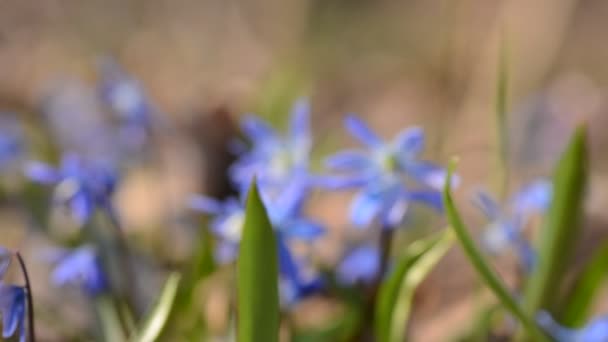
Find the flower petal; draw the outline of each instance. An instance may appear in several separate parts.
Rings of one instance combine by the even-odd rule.
[[[272,138],[276,138],[276,133],[273,128],[263,121],[256,117],[252,115],[248,115],[242,119],[241,124],[241,128],[246,135],[254,142],[258,142],[261,140]]]
[[[354,116],[348,116],[345,120],[345,125],[348,131],[356,138],[369,147],[375,148],[384,145],[383,141],[361,120]]]
[[[358,194],[353,201],[350,208],[350,220],[355,226],[364,228],[369,226],[383,209],[384,203],[383,199],[376,195],[367,193],[365,191]]]
[[[338,266],[337,273],[338,280],[343,284],[352,285],[358,282],[368,283],[374,280],[379,270],[380,258],[380,254],[377,248],[367,245],[360,246],[350,251]]]
[[[514,197],[511,201],[514,212],[521,214],[527,214],[533,212],[543,212],[548,209],[552,195],[552,183],[546,180],[540,180],[530,184],[517,194]]]
[[[412,191],[408,192],[408,200],[413,201],[420,202],[439,212],[443,212],[443,201],[441,192],[437,191],[415,190],[417,191]]]
[[[194,210],[199,211],[206,214],[212,214],[216,215],[222,213],[223,209],[222,203],[212,198],[206,196],[200,195],[195,195],[190,198],[189,203],[189,207]]]
[[[423,129],[420,127],[410,127],[399,133],[394,140],[394,144],[395,148],[399,155],[403,156],[407,158],[414,158],[420,154],[424,148],[425,138]]]
[[[416,161],[416,162],[408,164],[407,171],[410,176],[423,184],[432,188],[438,191],[442,191],[445,183],[447,172],[444,168],[429,162],[421,161]],[[457,187],[460,181],[458,175],[456,175],[452,177],[452,187]]]
[[[363,169],[367,169],[374,164],[373,160],[367,155],[364,152],[356,150],[345,150],[328,157],[325,161],[325,166],[330,169],[334,170],[343,171],[359,171]]]
[[[475,195],[473,202],[485,215],[489,220],[493,221],[498,219],[501,215],[501,210],[496,202],[487,192],[483,191],[478,191]]]
[[[25,175],[31,180],[38,183],[50,185],[59,182],[61,178],[58,172],[54,168],[47,164],[34,161],[30,161],[25,166]]]
[[[325,233],[325,229],[319,224],[315,222],[303,219],[299,219],[291,222],[286,225],[287,226],[281,228],[281,231],[286,237],[300,239],[308,242],[312,242],[321,236]]]
[[[310,105],[307,99],[302,98],[296,101],[293,106],[291,111],[290,118],[290,136],[297,141],[305,142],[310,140]]]

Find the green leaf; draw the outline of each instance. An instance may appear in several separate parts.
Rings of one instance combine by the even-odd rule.
[[[568,296],[566,297],[567,301],[561,311],[562,313],[560,322],[567,326],[577,327],[582,325],[588,321],[594,300],[608,277],[608,242],[605,242],[597,249],[578,277]]]
[[[536,324],[535,320],[529,317],[513,298],[507,288],[490,266],[475,244],[468,231],[454,203],[451,193],[451,176],[456,162],[453,160],[448,171],[447,179],[444,186],[443,195],[448,220],[464,251],[467,257],[482,280],[500,301],[505,308],[522,323],[525,330],[538,341],[549,341],[548,338]]]
[[[138,342],[151,342],[156,341],[161,334],[167,322],[175,300],[180,280],[180,275],[177,273],[173,273],[168,278],[154,307],[137,333],[133,341]]]
[[[453,235],[449,229],[439,234],[416,241],[409,246],[399,258],[395,268],[387,279],[381,284],[376,305],[375,330],[376,338],[378,342],[399,341],[404,341],[407,323],[414,293],[417,287],[452,245]]]
[[[237,327],[238,342],[278,342],[279,315],[277,244],[276,237],[259,194],[255,179],[249,190],[247,202],[246,213],[237,265],[238,322]]]
[[[559,308],[561,288],[573,250],[582,227],[580,223],[587,175],[587,161],[586,130],[583,126],[576,130],[558,164],[553,177],[553,196],[551,205],[539,236],[538,247],[538,262],[534,272],[530,274],[526,287],[524,299],[524,306],[528,315],[535,315],[541,310],[549,310],[553,312]]]

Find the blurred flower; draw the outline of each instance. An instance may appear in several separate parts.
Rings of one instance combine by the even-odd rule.
[[[279,265],[279,280],[282,303],[288,306],[320,288],[321,284],[320,278],[314,274],[307,263],[297,261],[288,245],[291,239],[312,243],[324,233],[324,229],[319,224],[304,217],[301,212],[301,204],[306,193],[304,184],[292,181],[275,200],[271,200],[266,196],[263,187],[260,192],[272,225],[277,234]],[[221,202],[208,197],[199,195],[192,198],[190,202],[190,208],[212,216],[210,227],[212,231],[220,240],[215,252],[216,260],[221,263],[234,261],[237,257],[239,244],[245,220],[245,209],[241,201],[234,198]]]
[[[310,109],[309,104],[306,100],[298,100],[293,106],[290,117],[289,133],[282,135],[255,116],[248,116],[244,118],[241,125],[243,131],[252,143],[251,149],[242,154],[230,169],[231,177],[240,189],[247,189],[251,179],[255,174],[259,184],[269,190],[278,189],[291,181],[292,177],[308,177],[309,160],[312,141],[309,124]]]
[[[380,266],[380,254],[377,247],[370,245],[361,245],[363,246],[358,246],[348,252],[344,258],[338,266],[337,273],[338,280],[342,283],[348,285],[353,285],[360,282],[363,283],[370,283],[375,280]]]
[[[103,58],[100,62],[101,81],[100,86],[101,99],[111,110],[116,115],[120,122],[120,136],[123,143],[130,147],[137,149],[141,148],[145,144],[150,128],[152,116],[154,109],[150,101],[141,84],[135,79],[131,77],[113,60],[109,58]]]
[[[346,119],[346,127],[352,135],[363,143],[369,149],[363,150],[346,150],[329,157],[326,161],[327,168],[345,173],[338,177],[331,176],[320,181],[325,187],[336,189],[362,188],[351,205],[350,219],[357,227],[368,227],[374,220],[379,219],[385,228],[393,228],[399,225],[403,219],[411,202],[420,202],[438,210],[442,210],[441,190],[443,186],[446,174],[444,168],[420,159],[424,144],[424,134],[421,128],[415,127],[402,130],[392,142],[386,142],[372,132],[366,124],[355,117],[351,116]]]
[[[25,151],[25,147],[22,130],[19,123],[15,118],[8,116],[9,114],[2,113],[0,116],[0,171],[7,171],[16,168],[21,160],[23,159]]]
[[[97,207],[110,209],[110,199],[115,189],[118,177],[115,169],[108,163],[98,160],[91,160],[82,158],[74,154],[65,154],[59,168],[55,168],[40,162],[30,162],[26,167],[26,175],[35,182],[42,184],[55,185],[54,198],[58,203],[67,207],[74,218],[80,225],[85,224],[91,217]]]
[[[51,274],[52,283],[56,286],[62,287],[68,285],[79,286],[90,296],[95,296],[105,291],[108,285],[106,277],[96,250],[91,246],[86,245],[70,251],[63,250],[57,253],[53,261],[56,265]]]
[[[10,263],[11,257],[11,253],[4,248],[0,247],[0,314],[2,317],[3,325],[2,337],[6,339],[14,335],[19,327],[19,340],[25,342],[27,335],[25,329],[26,297],[26,291],[24,287],[8,284],[2,281]]]
[[[475,203],[483,212],[490,222],[487,226],[483,238],[484,243],[486,247],[491,253],[499,254],[509,249],[515,250],[522,264],[527,270],[531,270],[535,261],[535,255],[533,250],[523,235],[523,231],[527,224],[529,219],[533,214],[545,212],[550,203],[552,191],[552,187],[551,183],[545,180],[538,180],[526,186],[510,200],[506,211],[500,208],[496,201],[487,194],[483,192],[479,192],[476,197]]]
[[[556,341],[561,342],[603,342],[608,341],[608,316],[601,316],[594,319],[585,326],[579,329],[574,329],[565,327],[556,322],[548,312],[544,311],[537,315],[537,320],[540,326],[544,328]]]

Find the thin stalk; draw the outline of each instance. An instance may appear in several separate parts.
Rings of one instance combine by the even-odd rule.
[[[32,291],[29,277],[25,263],[20,253],[16,251],[16,256],[20,266],[23,276],[25,280],[26,292],[27,300],[28,322],[28,328],[30,340],[32,342],[36,342],[34,319],[34,308],[33,304]]]

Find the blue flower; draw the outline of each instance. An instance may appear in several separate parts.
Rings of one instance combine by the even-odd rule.
[[[71,214],[78,223],[83,225],[90,219],[95,209],[99,207],[108,210],[110,206],[110,199],[115,189],[117,181],[117,172],[110,164],[97,160],[86,160],[74,154],[66,154],[63,158],[60,167],[56,169],[46,164],[39,162],[30,162],[26,167],[26,175],[32,180],[41,184],[55,185],[55,200],[69,209]]]
[[[2,336],[6,339],[12,336],[19,330],[19,337],[20,341],[25,342],[27,335],[25,329],[26,321],[25,323],[26,303],[27,297],[25,287],[7,284],[3,280],[11,260],[11,253],[4,248],[0,247],[0,315],[2,316],[3,326]]]
[[[291,112],[289,130],[287,134],[283,135],[279,133],[255,116],[248,116],[243,119],[241,126],[243,131],[252,144],[251,149],[239,157],[230,170],[230,176],[240,189],[247,189],[251,179],[255,174],[259,184],[268,187],[274,187],[280,189],[294,177],[308,174],[310,153],[312,142],[309,124],[310,107],[308,101],[300,100],[295,103]]]
[[[375,280],[379,271],[380,263],[380,255],[379,250],[377,247],[370,245],[362,245],[356,247],[349,251],[338,266],[336,275],[338,280],[343,284],[348,285],[353,285],[359,283],[369,284]]]
[[[108,287],[108,282],[102,267],[100,259],[95,249],[91,246],[86,245],[71,251],[62,251],[54,258],[56,264],[54,269],[51,274],[51,278],[52,282],[55,286],[62,287],[69,285],[81,287],[89,296],[94,296],[104,292]]]
[[[100,63],[101,79],[100,86],[101,98],[108,106],[121,122],[120,135],[122,140],[129,146],[134,148],[138,148],[144,145],[150,129],[151,119],[155,110],[151,104],[148,97],[140,83],[135,79],[126,74],[124,70],[113,60],[109,58],[103,58]]]
[[[318,290],[322,285],[321,279],[312,270],[307,263],[298,260],[289,248],[288,243],[292,240],[298,240],[308,243],[312,243],[324,233],[324,229],[319,224],[304,217],[301,212],[301,208],[306,187],[301,183],[293,182],[272,201],[263,189],[260,190],[271,222],[277,235],[279,266],[279,280],[282,303],[287,306],[292,305],[302,298]],[[240,200],[230,199],[222,202],[203,196],[194,196],[190,202],[190,207],[206,214],[212,215],[210,227],[212,231],[219,239],[219,245],[215,252],[216,260],[221,263],[235,261],[245,219],[245,209]]]
[[[608,315],[597,317],[585,326],[579,329],[574,329],[565,327],[556,322],[548,312],[543,311],[537,315],[537,320],[540,326],[544,328],[556,341],[561,342],[603,342],[608,341]]]
[[[510,249],[516,251],[521,263],[527,270],[531,270],[535,261],[535,253],[523,235],[523,231],[532,215],[545,212],[550,203],[552,191],[552,187],[551,183],[545,180],[538,180],[526,186],[509,201],[506,210],[501,209],[494,199],[484,192],[479,192],[475,200],[476,205],[480,208],[490,222],[487,226],[483,238],[484,244],[491,253],[498,254]]]
[[[329,157],[325,163],[330,170],[342,172],[342,176],[325,178],[321,182],[325,187],[336,189],[362,188],[351,205],[350,218],[354,225],[360,227],[368,227],[374,220],[380,220],[385,228],[394,228],[401,223],[411,202],[420,202],[440,211],[442,210],[441,190],[446,176],[445,169],[432,163],[420,159],[424,144],[424,134],[421,128],[414,127],[403,130],[391,142],[386,142],[372,132],[366,124],[355,117],[351,116],[346,119],[346,127],[352,135],[366,146],[366,150],[346,150]]]

